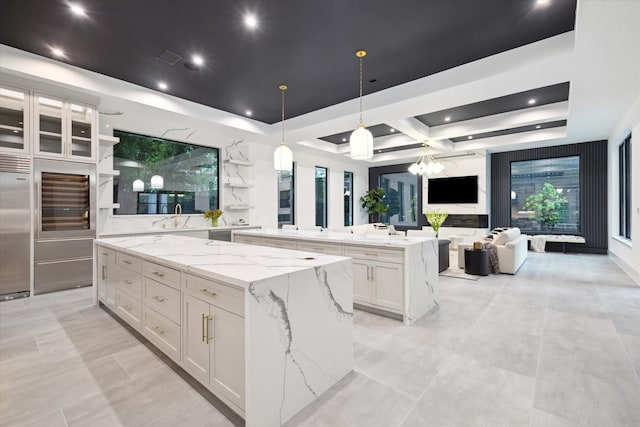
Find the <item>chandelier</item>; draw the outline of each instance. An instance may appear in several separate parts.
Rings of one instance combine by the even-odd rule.
[[[423,147],[423,151],[421,155],[416,162],[411,165],[408,170],[413,174],[416,175],[416,174],[423,175],[425,174],[430,175],[442,172],[444,170],[444,166],[440,162],[436,161],[433,157],[429,152],[426,142]]]

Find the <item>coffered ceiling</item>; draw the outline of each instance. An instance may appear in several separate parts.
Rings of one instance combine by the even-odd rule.
[[[159,95],[164,94],[212,108],[210,115],[200,108],[200,116],[243,130],[259,141],[278,143],[280,127],[280,83],[287,83],[286,104],[287,140],[294,150],[318,150],[337,155],[348,155],[348,136],[358,123],[358,62],[354,51],[364,48],[364,122],[374,134],[375,165],[410,161],[427,139],[436,154],[483,153],[539,143],[565,143],[602,138],[604,127],[597,132],[577,131],[570,136],[574,113],[582,125],[587,114],[585,96],[598,71],[606,68],[605,82],[593,92],[601,102],[606,101],[611,116],[622,108],[629,95],[611,105],[606,93],[618,94],[620,87],[634,82],[632,75],[624,72],[612,83],[613,67],[622,56],[610,56],[611,63],[578,70],[606,48],[607,38],[628,39],[628,34],[610,35],[608,30],[628,18],[628,2],[579,1],[575,0],[380,0],[268,1],[80,0],[73,3],[57,0],[4,0],[0,20],[0,43],[147,88]],[[113,97],[104,96],[103,108],[119,109],[136,100]],[[72,14],[70,4],[84,7],[84,15]],[[256,20],[252,29],[245,24],[248,15]],[[638,55],[633,52],[628,58],[637,67]]]

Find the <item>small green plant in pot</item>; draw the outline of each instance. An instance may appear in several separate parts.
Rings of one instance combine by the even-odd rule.
[[[384,189],[379,187],[379,188],[369,190],[359,199],[362,207],[370,216],[371,222],[378,222],[381,215],[385,213],[389,209],[389,205],[384,203],[385,193]]]
[[[428,211],[424,213],[428,222],[436,233],[436,238],[438,237],[439,229],[442,225],[448,216],[448,212],[442,212],[439,210],[434,210],[432,211]]]

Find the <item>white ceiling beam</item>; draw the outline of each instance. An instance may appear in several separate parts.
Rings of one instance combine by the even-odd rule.
[[[509,145],[511,146],[530,143],[552,139],[565,138],[567,129],[566,127],[558,127],[556,128],[550,128],[527,132],[499,136],[455,143],[457,150],[476,150],[485,149],[490,151],[493,148]]]

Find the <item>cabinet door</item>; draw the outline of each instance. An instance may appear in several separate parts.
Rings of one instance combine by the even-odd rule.
[[[371,303],[373,295],[373,283],[370,279],[371,273],[370,274],[371,269],[370,264],[364,261],[355,258],[352,260],[353,276],[353,286],[354,302]]]
[[[4,86],[0,90],[0,150],[10,151],[16,153],[29,153],[29,136],[28,134],[29,126],[25,123],[29,116],[26,112],[27,110],[27,97],[26,92],[17,89],[13,89]]]
[[[98,283],[99,297],[102,302],[110,308],[115,309],[116,305],[116,290],[115,269],[115,265],[102,259],[98,259]]]
[[[66,122],[64,112],[65,101],[58,99],[37,95],[35,96],[35,152],[41,154],[46,154],[50,156],[62,157],[66,155],[64,136],[66,133]]]
[[[403,268],[401,264],[387,263],[377,262],[372,267],[372,279],[375,283],[375,293],[373,299],[374,304],[394,309],[402,310],[403,306]]]
[[[87,161],[88,160],[94,159],[94,140],[94,120],[95,110],[88,106],[75,103],[68,103],[68,115],[69,119],[68,128],[70,130],[66,141],[69,145],[67,156],[69,157]]]
[[[212,349],[210,385],[212,391],[225,397],[243,409],[245,400],[245,365],[244,318],[230,312],[211,306],[213,316],[211,320],[213,345]]]
[[[205,385],[209,385],[210,362],[209,358],[211,337],[210,330],[210,323],[209,319],[210,313],[209,304],[204,302],[184,293],[183,298],[183,364],[189,373]]]

